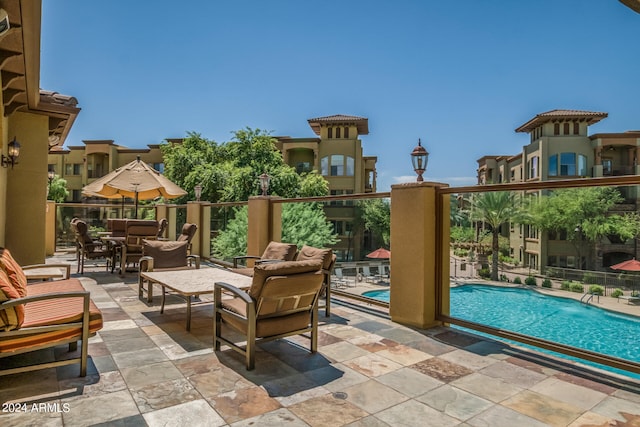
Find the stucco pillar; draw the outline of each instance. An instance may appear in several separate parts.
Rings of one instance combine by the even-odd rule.
[[[193,201],[189,201],[187,204],[187,217],[186,222],[189,223],[196,224],[197,228],[196,232],[192,239],[191,244],[191,254],[201,255],[201,246],[202,226],[203,228],[202,221],[201,202]]]
[[[201,202],[200,205],[201,218],[200,239],[200,256],[203,258],[210,258],[211,254],[211,206],[209,203]]]
[[[270,196],[257,196],[249,198],[248,205],[248,222],[247,245],[247,254],[252,255],[261,255],[270,241],[280,241],[282,232],[281,217],[282,205],[279,203],[273,203],[274,198]]]
[[[176,240],[177,236],[177,210],[176,205],[165,205],[166,211],[165,218],[167,219],[168,223],[167,229],[167,233],[166,237],[170,240]],[[160,219],[163,217],[159,217]],[[158,214],[158,212],[155,213]]]
[[[427,328],[441,324],[435,319],[439,308],[445,314],[449,314],[449,210],[448,195],[438,196],[437,189],[449,186],[441,183],[425,182],[394,185],[391,190],[391,261],[390,314],[393,321],[421,328]]]
[[[159,205],[155,205],[155,219],[159,221],[160,220],[164,218],[167,218],[167,214],[168,208],[166,204],[157,204]]]
[[[45,225],[45,252],[46,256],[50,256],[54,255],[56,246],[56,202],[51,200],[46,200]]]

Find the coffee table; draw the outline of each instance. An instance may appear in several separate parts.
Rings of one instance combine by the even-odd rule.
[[[209,294],[213,295],[215,282],[226,282],[240,288],[250,288],[253,278],[220,268],[206,268],[162,271],[140,272],[141,277],[149,281],[149,286],[153,286],[154,282],[162,287],[162,298],[161,313],[163,313],[165,304],[166,290],[168,289],[184,298],[187,303],[187,311],[186,330],[190,331],[192,298],[204,294]]]

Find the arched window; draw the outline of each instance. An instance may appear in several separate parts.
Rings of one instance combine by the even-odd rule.
[[[327,136],[329,139],[333,138],[333,129],[332,127],[328,127],[327,130]]]
[[[580,129],[579,122],[574,122],[573,125],[573,134],[575,135],[579,135]]]
[[[344,137],[345,139],[349,138],[349,127],[346,127],[345,125],[344,130]]]
[[[560,124],[558,123],[554,123],[554,135],[559,135],[560,133]]]
[[[569,135],[570,131],[569,133],[570,128],[570,124],[569,122],[565,122],[563,128],[563,134],[565,135]]]
[[[341,128],[336,126],[335,131],[336,129],[335,136],[337,139],[341,138]]]

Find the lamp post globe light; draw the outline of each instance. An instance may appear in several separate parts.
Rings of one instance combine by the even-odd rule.
[[[201,184],[197,184],[194,188],[194,190],[196,201],[198,201],[199,202],[201,197],[202,191],[202,186]]]
[[[429,153],[427,151],[421,144],[421,140],[419,138],[418,145],[412,150],[411,157],[414,170],[418,176],[417,178],[417,182],[422,182],[423,178],[422,176],[426,170],[427,166]]]
[[[266,196],[268,192],[271,177],[265,172],[259,176],[259,178],[260,188],[262,192],[262,196]]]

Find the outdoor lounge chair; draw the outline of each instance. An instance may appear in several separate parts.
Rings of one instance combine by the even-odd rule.
[[[103,327],[102,313],[90,299],[90,293],[85,290],[80,281],[74,278],[49,282],[44,282],[28,284],[22,268],[15,262],[8,250],[0,247],[0,358],[8,357],[65,344],[69,344],[69,351],[76,351],[78,341],[82,341],[80,356],[69,359],[47,362],[39,362],[39,357],[25,357],[26,361],[37,361],[29,365],[13,366],[5,362],[1,364],[0,375],[4,375],[80,363],[80,376],[86,376],[88,356],[88,339]]]
[[[239,256],[233,258],[233,263],[234,271],[243,274],[251,276],[253,273],[253,268],[244,267],[238,263],[242,261],[245,262],[248,260],[253,260],[257,263],[276,261],[291,261],[295,260],[297,252],[297,247],[295,244],[276,242],[272,241],[267,246],[261,256],[255,256],[251,255]]]
[[[176,240],[179,241],[187,241],[187,250],[190,255],[191,249],[192,245],[191,242],[197,230],[197,225],[190,223],[185,223],[182,228],[180,234]]]
[[[224,282],[216,282],[214,286],[214,350],[219,352],[221,344],[228,345],[245,356],[247,370],[252,370],[255,365],[256,340],[271,340],[310,332],[310,350],[313,354],[317,351],[318,319],[318,298],[323,282],[322,263],[318,260],[292,262],[267,263],[256,266],[251,287],[248,292]],[[230,328],[246,336],[246,346],[242,347],[222,335],[224,328]],[[222,292],[234,296],[229,299],[222,299]]]
[[[139,298],[143,298],[145,291],[147,294],[147,302],[151,303],[153,299],[153,284],[144,280],[140,273],[144,272],[157,271],[177,270],[193,268],[200,269],[200,257],[197,255],[188,255],[187,250],[188,242],[184,241],[175,241],[143,240],[143,255],[139,261]]]

